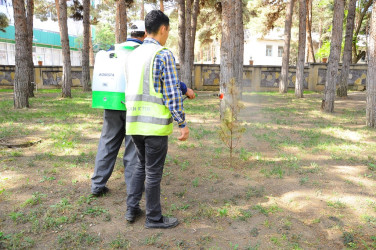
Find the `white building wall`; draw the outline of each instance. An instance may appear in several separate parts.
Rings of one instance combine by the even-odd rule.
[[[283,44],[284,44],[283,40],[265,40],[257,38],[253,38],[245,42],[244,49],[244,64],[249,66],[249,60],[253,60],[253,65],[282,65],[282,55],[281,53],[283,49]],[[267,48],[271,48],[271,54],[267,52]]]
[[[54,21],[50,18],[49,17],[47,21],[42,21],[34,16],[33,25],[35,29],[39,29],[58,33],[60,32],[59,29],[58,22]],[[8,16],[10,22],[9,23],[10,25],[14,25],[14,16],[12,4],[12,1],[8,0],[7,1],[3,0],[0,0],[0,12],[2,12]],[[74,21],[73,19],[69,18],[68,19],[68,34],[73,36],[77,36],[81,35],[83,30],[83,26],[82,21]]]
[[[62,53],[61,49],[33,46],[33,60],[35,65],[38,65],[38,61],[42,61],[43,65],[54,66],[58,66],[63,64],[62,59]],[[15,45],[11,43],[6,43],[0,42],[0,64],[7,65],[15,65]],[[34,17],[33,24],[33,28],[42,30],[50,32],[59,33],[59,26],[57,21],[53,21],[50,17],[47,21],[42,21]],[[4,13],[8,16],[10,25],[14,25],[14,16],[13,9],[11,1],[0,0],[0,12]],[[74,36],[78,36],[82,34],[83,30],[83,26],[82,21],[75,21],[71,19],[68,19],[68,31],[69,35]],[[81,52],[77,51],[71,50],[71,62],[72,66],[81,66]],[[38,42],[34,37],[33,42],[37,44]]]

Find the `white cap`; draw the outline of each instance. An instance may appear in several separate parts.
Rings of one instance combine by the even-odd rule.
[[[138,20],[137,21],[131,22],[130,25],[130,32],[145,32],[145,25],[144,21]]]

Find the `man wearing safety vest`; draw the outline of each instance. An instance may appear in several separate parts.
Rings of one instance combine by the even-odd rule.
[[[138,159],[136,149],[130,135],[125,135],[125,125],[126,111],[122,110],[105,109],[104,111],[103,126],[101,136],[99,141],[98,150],[95,161],[94,173],[91,179],[91,192],[94,197],[99,197],[109,192],[109,190],[106,185],[113,171],[116,159],[123,140],[125,140],[125,149],[123,159],[125,180],[127,187],[130,185],[130,180],[135,166],[138,162]],[[115,54],[123,56],[125,58],[134,50],[141,45],[146,37],[144,21],[134,21],[129,29],[131,37],[127,39],[127,41],[123,43],[115,45]],[[194,93],[192,89],[186,87],[185,83],[181,83],[181,91],[190,98],[194,97]]]
[[[173,119],[178,123],[180,131],[179,140],[183,141],[189,138],[189,131],[185,119],[182,94],[179,88],[180,82],[177,75],[175,60],[171,51],[163,47],[169,35],[169,18],[162,12],[158,10],[153,10],[146,15],[145,22],[147,37],[142,45],[129,55],[126,67],[126,105],[127,109],[126,122],[126,135],[131,135],[136,147],[139,163],[134,170],[128,190],[126,219],[132,223],[141,213],[139,203],[145,185],[146,213],[145,228],[168,228],[175,227],[179,223],[177,218],[162,217],[160,199],[160,185],[162,177],[164,164],[168,147],[168,137],[173,131]]]

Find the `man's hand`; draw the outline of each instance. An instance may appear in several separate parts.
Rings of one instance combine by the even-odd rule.
[[[193,90],[189,88],[187,88],[187,91],[185,95],[190,99],[194,99],[196,96]]]
[[[187,140],[189,136],[189,130],[187,126],[183,127],[185,128],[180,128],[180,132],[181,134],[178,138],[178,140],[183,141]]]

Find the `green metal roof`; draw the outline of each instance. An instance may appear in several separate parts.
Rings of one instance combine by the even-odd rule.
[[[61,48],[60,34],[55,32],[41,30],[39,29],[33,29],[33,42],[35,45],[39,45],[39,44],[56,46]],[[5,33],[0,31],[0,38],[1,40],[6,39],[14,41],[15,39],[15,27],[13,26],[8,26],[5,30],[7,31]],[[69,36],[69,43],[71,48],[78,48],[78,44],[75,43],[75,36]]]

